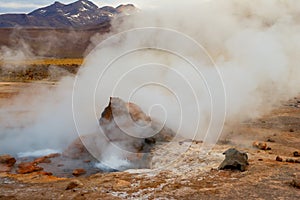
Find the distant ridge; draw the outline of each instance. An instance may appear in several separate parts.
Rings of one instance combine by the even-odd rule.
[[[110,6],[105,6],[100,8],[92,2],[88,0],[79,0],[69,4],[63,4],[57,1],[50,5],[49,6],[37,9],[28,14],[4,14],[0,15],[0,28],[24,27],[27,28],[86,28],[98,26],[109,23],[114,17],[125,15],[129,15],[133,13],[136,9],[134,5],[130,4],[125,5],[121,5],[115,8]]]

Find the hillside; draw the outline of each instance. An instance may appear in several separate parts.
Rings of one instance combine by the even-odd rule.
[[[85,28],[97,26],[110,22],[111,19],[124,15],[128,15],[134,11],[135,7],[131,4],[125,5],[121,5],[117,7],[105,6],[100,8],[92,2],[87,0],[80,0],[69,4],[63,4],[57,1],[51,5],[41,8],[35,10],[28,14],[6,14],[0,15],[0,28],[24,27],[29,28],[37,27],[42,28]]]

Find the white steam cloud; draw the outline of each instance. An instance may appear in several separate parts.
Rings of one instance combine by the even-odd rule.
[[[2,64],[1,67],[2,67],[2,71],[7,70],[21,70],[25,68],[26,67],[19,67],[21,66],[16,67],[16,65],[20,64],[24,61],[35,58],[34,53],[33,53],[31,48],[30,47],[25,41],[21,39],[17,41],[13,48],[11,48],[7,46],[1,46],[0,49],[0,60]]]
[[[75,118],[80,134],[89,134],[98,130],[98,119],[112,94],[137,103],[146,112],[152,109],[150,115],[159,120],[166,120],[166,124],[186,137],[190,138],[207,139],[214,142],[218,136],[218,130],[213,128],[206,134],[211,119],[217,120],[217,124],[222,124],[222,112],[224,101],[227,107],[226,125],[257,117],[267,112],[280,102],[296,95],[300,92],[298,86],[300,82],[299,54],[300,46],[300,19],[299,14],[300,2],[293,0],[283,1],[279,0],[251,1],[227,0],[200,1],[190,0],[188,2],[164,0],[165,1],[151,1],[151,5],[142,6],[142,10],[124,20],[113,22],[112,32],[108,36],[134,28],[157,27],[172,31],[174,35],[167,31],[149,29],[141,34],[126,34],[121,37],[114,37],[105,42],[88,56],[84,65],[78,73],[74,97]],[[20,151],[31,151],[43,148],[63,149],[76,137],[76,133],[72,113],[72,94],[74,79],[67,77],[61,81],[57,87],[39,89],[34,97],[23,94],[15,98],[11,106],[2,106],[0,142],[0,153],[16,153]],[[191,38],[203,46],[217,65],[226,89],[226,102],[222,98],[219,78],[214,64],[205,52],[178,36],[178,32]],[[200,70],[202,78],[189,63],[175,52],[182,54]],[[148,46],[152,48],[134,51],[121,55],[120,54],[135,48]],[[28,110],[24,115],[11,114],[20,109]],[[153,47],[176,50],[174,53],[157,49]],[[119,58],[109,65],[110,58]],[[158,84],[142,85],[151,81]],[[101,42],[93,37],[92,42]],[[154,104],[160,105],[156,110]],[[207,87],[213,90],[208,92]]]

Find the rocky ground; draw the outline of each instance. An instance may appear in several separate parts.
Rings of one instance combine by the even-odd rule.
[[[72,74],[76,74],[79,67],[82,63],[82,59],[36,59],[34,60],[25,60],[17,62],[9,61],[4,61],[6,62],[0,60],[0,79],[1,83],[6,82],[19,82],[42,81],[57,81],[64,76]]]
[[[197,141],[187,141],[171,143],[168,149],[169,152],[163,151],[154,155],[152,166],[156,170],[145,169],[127,170],[122,172],[98,173],[86,176],[80,176],[58,177],[38,171],[23,174],[2,172],[0,176],[0,199],[243,199],[300,199],[300,162],[296,152],[300,152],[300,98],[293,98],[259,119],[242,123],[226,131],[218,144],[212,147]],[[217,169],[224,159],[223,152],[232,147],[247,153],[249,164],[243,172],[236,170],[221,170]],[[7,101],[20,90],[35,83],[1,83],[0,88],[1,102]],[[176,150],[190,146],[188,150],[181,154],[177,159]],[[205,149],[213,148],[206,153]],[[170,162],[172,165],[164,165]]]

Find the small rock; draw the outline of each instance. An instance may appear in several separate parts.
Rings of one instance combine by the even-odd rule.
[[[255,143],[254,141],[252,145],[257,148],[261,150],[268,150],[268,148],[267,143],[263,142],[259,142],[255,141]]]
[[[69,190],[74,189],[74,188],[83,186],[83,183],[78,180],[71,180],[73,181],[69,182],[65,190]]]
[[[18,168],[17,173],[22,174],[30,173],[38,171],[42,171],[44,169],[36,164],[38,163],[31,162],[27,162],[25,163],[20,163],[18,166]]]
[[[72,174],[75,176],[79,176],[85,174],[86,172],[86,170],[81,168],[73,170]]]
[[[147,144],[152,145],[150,144],[155,144],[156,142],[155,138],[145,138],[144,142]]]
[[[279,156],[277,156],[276,159],[276,161],[282,162],[284,160]]]
[[[270,138],[269,139],[268,137],[267,142],[271,142],[274,143],[276,141],[274,139]]]
[[[290,130],[289,128],[289,132],[294,132],[294,129],[291,128]]]
[[[287,157],[286,162],[295,163],[295,160],[290,158],[288,158]]]
[[[198,144],[202,144],[204,142],[201,140],[195,140],[195,143]]]
[[[230,148],[223,153],[225,155],[225,159],[220,165],[218,168],[219,170],[228,169],[236,169],[241,171],[245,171],[247,165],[249,165],[248,161],[248,157],[246,153],[240,152],[234,148]]]
[[[300,157],[300,155],[298,151],[294,151],[296,152],[293,152],[294,157]]]

